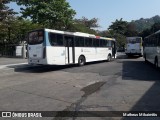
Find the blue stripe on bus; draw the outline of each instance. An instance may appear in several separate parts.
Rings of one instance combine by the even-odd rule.
[[[51,46],[50,42],[49,41],[48,32],[45,31],[45,38],[44,42],[45,46]]]

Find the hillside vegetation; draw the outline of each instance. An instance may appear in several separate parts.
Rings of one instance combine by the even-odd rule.
[[[155,16],[151,18],[145,18],[147,19],[143,18],[142,18],[138,20],[134,20],[130,23],[134,24],[137,32],[141,32],[147,29],[151,29],[151,28],[155,23],[159,23],[160,21],[160,16],[158,15]]]

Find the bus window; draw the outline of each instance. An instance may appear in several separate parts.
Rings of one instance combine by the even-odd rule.
[[[141,38],[136,38],[136,43],[141,43]]]
[[[56,46],[57,45],[56,34],[52,33],[49,33],[49,39],[50,43],[52,46]]]
[[[85,47],[92,47],[92,38],[85,38]]]
[[[99,40],[100,44],[99,42],[100,45],[98,46],[102,47],[103,45],[103,40],[101,39]]]
[[[59,46],[63,46],[63,35],[59,34],[57,34],[57,45]]]
[[[32,45],[37,44],[38,44],[42,43],[44,39],[44,35],[43,31],[33,31],[35,32],[30,32],[29,35],[28,40],[28,44]]]
[[[51,33],[49,33],[49,40],[51,45],[54,46],[63,46],[63,35],[59,34]]]
[[[99,47],[99,39],[93,39],[93,46],[95,47]]]
[[[111,41],[106,42],[108,43],[107,46],[110,47],[111,47]]]
[[[75,37],[75,46],[78,47],[84,47],[84,37]]]
[[[100,47],[106,47],[106,40],[101,39],[100,42]]]

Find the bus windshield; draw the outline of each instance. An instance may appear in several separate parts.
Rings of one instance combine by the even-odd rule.
[[[32,45],[37,44],[39,44],[43,42],[44,38],[44,33],[41,29],[41,31],[34,31],[29,33],[28,44]]]
[[[127,42],[133,44],[137,43],[141,43],[141,38],[137,38],[135,39],[130,39],[126,40],[129,41]]]

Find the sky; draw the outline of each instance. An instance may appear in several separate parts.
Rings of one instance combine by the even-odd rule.
[[[119,19],[124,18],[122,19],[129,22],[132,20],[137,20],[141,18],[148,18],[152,17],[156,15],[160,15],[160,0],[65,0],[70,3],[71,8],[75,10],[76,12],[75,18],[82,18],[82,16],[83,16],[89,19],[96,18],[98,18],[98,23],[100,26],[99,30],[107,30],[110,25],[117,19]],[[10,4],[9,6],[17,11],[19,11],[19,7],[15,4]]]

